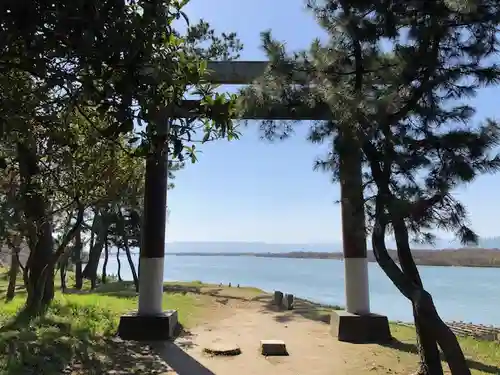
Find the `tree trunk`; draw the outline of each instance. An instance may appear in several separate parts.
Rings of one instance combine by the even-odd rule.
[[[128,240],[127,236],[124,236],[124,247],[126,254],[127,259],[132,273],[133,278],[136,291],[139,292],[139,279],[137,274],[136,269],[131,256],[130,249],[128,244]]]
[[[453,375],[470,375],[471,373],[459,344],[455,336],[444,322],[440,318],[436,310],[430,294],[417,284],[397,266],[388,253],[385,244],[385,235],[388,222],[384,207],[384,199],[377,195],[375,222],[372,234],[372,240],[374,256],[382,269],[404,296],[410,300],[415,310],[416,319],[419,323],[419,327],[424,327],[426,333],[425,340],[434,340],[443,351],[445,358]],[[442,373],[442,368],[435,370],[435,365],[433,361],[431,364],[425,363],[426,367],[422,369],[431,375]],[[425,345],[428,343],[422,343],[422,337],[420,337],[420,344]],[[427,356],[422,359],[427,360]]]
[[[18,142],[17,151],[21,181],[22,191],[21,197],[23,204],[23,209],[26,220],[31,224],[30,255],[31,260],[26,273],[27,291],[26,312],[32,315],[43,313],[53,299],[54,295],[54,266],[52,262],[54,247],[54,240],[52,234],[52,218],[48,216],[49,210],[47,199],[42,193],[40,184],[35,178],[40,174],[36,151],[36,143],[32,140],[29,144]]]
[[[420,365],[417,374],[422,375],[443,375],[443,370],[439,351],[437,343],[432,332],[424,317],[420,314],[419,310],[414,301],[412,301],[412,306],[417,337],[417,346],[419,351],[420,361]],[[409,240],[408,231],[403,218],[398,215],[398,213],[391,210],[394,218],[392,221],[396,240],[399,263],[403,272],[415,285],[423,290],[423,284],[417,267],[414,261],[409,244]]]
[[[9,273],[9,281],[6,296],[6,301],[8,302],[14,299],[15,295],[16,282],[19,271],[20,266],[17,251],[19,250],[15,248],[11,248],[11,263]]]
[[[121,267],[120,252],[120,248],[121,247],[117,246],[116,259],[117,257],[117,273],[118,281],[122,282],[123,281],[121,275]]]
[[[75,289],[81,290],[83,286],[82,263],[82,249],[83,247],[81,235],[81,228],[78,228],[74,241],[73,256],[73,262],[75,265]]]
[[[127,230],[125,223],[125,219],[122,213],[118,211],[118,235],[122,235],[123,239],[123,243],[126,255],[133,277],[135,288],[138,293],[139,291],[139,279],[136,270],[135,266],[132,259],[129,244],[129,238],[126,230]]]
[[[91,283],[91,289],[94,289],[96,286],[97,278],[97,274],[99,262],[104,246],[105,241],[110,223],[107,216],[107,213],[96,213],[98,217],[96,225],[96,239],[94,244],[90,249],[88,262],[85,267],[82,273],[84,278],[90,279]]]
[[[60,261],[60,275],[61,289],[63,293],[65,293],[67,288],[66,287],[66,269],[67,263],[66,259],[64,259]]]
[[[106,283],[107,279],[107,268],[109,257],[109,251],[107,235],[104,244],[104,259],[102,271],[102,282],[103,284]]]

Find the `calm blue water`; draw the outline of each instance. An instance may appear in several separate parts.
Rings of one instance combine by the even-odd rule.
[[[187,281],[200,280],[204,282],[251,286],[255,286],[267,291],[279,290],[320,303],[340,305],[344,305],[344,263],[336,260],[296,259],[248,257],[239,256],[231,257],[207,256],[178,256],[166,255],[164,281]],[[500,268],[476,268],[419,266],[426,289],[432,294],[438,310],[444,321],[456,320],[500,326]],[[369,263],[371,311],[385,314],[392,320],[412,321],[412,317],[410,305],[375,263]],[[126,258],[121,258],[123,279],[132,279]],[[117,265],[115,257],[111,256],[108,265],[108,274],[116,274]],[[137,263],[137,254],[133,259]]]

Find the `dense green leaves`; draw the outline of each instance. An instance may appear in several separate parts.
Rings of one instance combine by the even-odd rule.
[[[259,86],[246,90],[246,100],[254,105],[272,100],[284,102],[327,103],[335,121],[319,121],[312,126],[309,139],[314,142],[331,142],[332,151],[316,163],[317,167],[329,170],[338,178],[338,150],[343,146],[336,141],[339,127],[353,127],[360,141],[365,143],[365,180],[368,198],[377,191],[376,170],[390,178],[390,191],[396,202],[407,202],[400,207],[416,237],[432,239],[431,231],[437,227],[453,231],[465,242],[476,239],[466,221],[466,212],[451,192],[458,185],[468,183],[481,174],[498,171],[500,161],[495,152],[499,139],[498,125],[492,120],[473,124],[475,111],[465,100],[473,96],[479,88],[498,83],[500,71],[494,56],[498,49],[497,31],[500,18],[500,6],[494,1],[469,1],[478,11],[470,12],[441,1],[430,3],[415,1],[367,2],[309,1],[309,7],[330,36],[327,42],[314,41],[309,50],[287,54],[282,44],[265,32],[262,36],[263,44],[273,64]],[[262,126],[266,137],[287,137],[293,129],[289,123],[281,124],[267,122]],[[292,73],[300,70],[303,82],[297,85]],[[424,203],[438,196],[442,198],[422,210]]]
[[[217,35],[204,20],[191,26],[184,12],[185,0],[162,0],[153,2],[141,0],[77,1],[8,1],[0,4],[0,165],[5,171],[0,196],[4,214],[26,224],[26,228],[15,227],[27,241],[30,248],[28,300],[33,300],[34,310],[50,301],[53,290],[52,270],[74,235],[84,210],[84,229],[95,214],[108,218],[143,214],[143,206],[145,158],[151,153],[158,139],[167,139],[169,176],[183,166],[184,157],[196,161],[196,143],[221,138],[231,139],[238,136],[231,120],[234,114],[236,97],[219,93],[205,80],[207,59],[231,59],[237,57],[242,46],[234,33]],[[184,106],[184,99],[194,92],[200,104],[188,112]],[[62,232],[58,244],[53,244],[52,231]]]

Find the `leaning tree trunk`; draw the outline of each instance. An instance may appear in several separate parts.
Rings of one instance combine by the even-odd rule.
[[[118,212],[118,221],[117,219],[118,227],[118,235],[122,235],[124,248],[126,255],[131,271],[133,278],[136,291],[139,292],[139,278],[137,274],[135,266],[133,262],[130,250],[129,242],[129,238],[127,233],[127,229],[125,223],[125,219],[122,213]]]
[[[121,247],[117,246],[116,259],[117,257],[117,273],[118,281],[120,282],[124,281],[123,280],[121,276],[121,265],[120,252],[120,248]]]
[[[412,306],[417,337],[417,343],[420,359],[419,369],[417,375],[443,375],[443,370],[438,346],[431,328],[419,311],[418,305],[412,300]],[[423,284],[417,267],[414,261],[409,244],[408,232],[403,218],[394,213],[393,227],[396,241],[399,263],[404,274],[419,288],[423,289]]]
[[[107,279],[107,268],[109,257],[109,253],[108,240],[107,236],[106,236],[104,244],[104,259],[102,271],[102,282],[103,284],[106,283]]]
[[[26,268],[27,298],[25,309],[31,315],[36,315],[44,312],[54,297],[54,266],[52,260],[54,246],[52,222],[46,197],[42,194],[42,190],[37,178],[40,173],[34,140],[29,145],[21,142],[17,143],[17,152],[22,189],[21,197],[25,219],[30,225],[30,258]]]
[[[7,291],[6,296],[6,301],[8,302],[14,299],[15,296],[16,282],[20,267],[20,264],[18,256],[18,249],[11,247],[11,263],[9,271],[9,279]]]
[[[137,292],[139,292],[139,280],[134,263],[133,262],[131,254],[127,236],[125,234],[124,239],[124,247],[126,255],[131,271],[136,291]]]
[[[417,318],[421,326],[423,325],[428,333],[430,338],[436,342],[443,351],[445,359],[447,362],[453,375],[472,375],[459,344],[455,336],[450,329],[440,318],[436,310],[430,294],[417,284],[400,269],[389,255],[385,243],[385,235],[388,222],[384,207],[384,200],[381,196],[377,196],[375,220],[372,236],[372,242],[374,255],[378,263],[382,269],[404,296],[409,299],[414,307]],[[428,374],[434,375],[433,368],[426,362]],[[436,373],[442,373],[442,366],[441,369]]]

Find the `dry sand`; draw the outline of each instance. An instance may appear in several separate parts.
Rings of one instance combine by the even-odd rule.
[[[296,375],[300,374],[321,375],[334,374],[338,375],[371,374],[410,374],[414,369],[412,364],[409,368],[408,361],[401,361],[400,354],[396,351],[376,345],[358,345],[340,342],[329,333],[329,325],[322,322],[309,319],[297,313],[272,311],[265,303],[254,301],[225,301],[223,305],[218,307],[217,316],[224,312],[222,319],[211,319],[207,322],[200,324],[176,340],[175,344],[169,343],[156,347],[157,351],[169,364],[171,369],[165,374],[194,375],[261,375],[265,374]],[[273,339],[284,340],[290,355],[286,357],[263,357],[259,351],[259,344],[261,339]],[[235,344],[241,348],[242,354],[232,357],[206,355],[203,348],[211,345],[215,342],[225,344]]]

